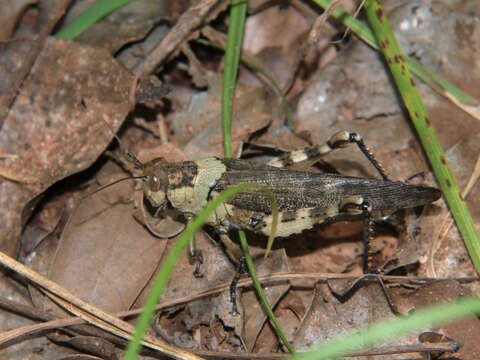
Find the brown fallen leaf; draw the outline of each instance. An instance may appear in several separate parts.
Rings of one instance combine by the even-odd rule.
[[[12,255],[17,251],[19,234],[35,205],[33,200],[55,182],[84,169],[91,165],[110,142],[112,135],[104,123],[103,115],[107,115],[112,121],[112,127],[116,130],[132,107],[129,101],[129,93],[133,78],[130,73],[111,58],[107,51],[71,42],[49,38],[10,110],[0,134],[0,154],[16,154],[17,158],[0,158],[0,173],[7,174],[20,182],[13,182],[3,178],[0,183],[0,213],[3,219],[1,227],[0,249]],[[24,211],[25,206],[30,202],[33,206]],[[22,179],[28,180],[27,184],[21,183]]]

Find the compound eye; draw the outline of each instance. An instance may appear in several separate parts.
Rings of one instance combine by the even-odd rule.
[[[149,177],[149,181],[148,185],[151,191],[153,192],[157,192],[160,190],[161,186],[159,177],[155,174],[153,174]]]

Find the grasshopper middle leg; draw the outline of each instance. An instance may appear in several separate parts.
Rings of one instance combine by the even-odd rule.
[[[222,243],[225,248],[225,252],[230,259],[236,266],[236,272],[231,282],[230,287],[230,301],[232,304],[231,315],[238,315],[237,296],[237,286],[238,282],[242,276],[247,272],[246,261],[242,251],[238,245],[232,241],[228,233],[228,229],[223,227],[217,229]]]
[[[247,269],[246,260],[244,256],[239,257],[239,261],[236,269],[236,273],[230,284],[230,300],[232,304],[232,307],[231,314],[235,316],[239,314],[238,310],[237,301],[237,286],[238,282],[242,276],[242,275],[247,273]]]

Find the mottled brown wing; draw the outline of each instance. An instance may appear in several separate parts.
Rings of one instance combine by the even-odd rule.
[[[349,177],[331,174],[321,174],[289,170],[265,166],[257,168],[242,160],[229,160],[226,172],[218,181],[213,190],[220,192],[235,184],[248,183],[256,183],[267,187],[275,196],[280,211],[294,211],[304,208],[311,208],[326,209],[330,206],[337,206],[344,199],[350,196],[360,195],[372,206],[373,210],[393,210],[420,206],[438,199],[441,194],[439,190],[431,187],[411,185],[400,182],[392,182],[376,179]],[[239,208],[267,213],[271,213],[271,206],[267,195],[258,190],[243,191],[235,196],[228,202]]]

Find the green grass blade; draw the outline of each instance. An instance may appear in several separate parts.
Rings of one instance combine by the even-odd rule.
[[[230,11],[230,21],[228,29],[227,40],[225,55],[225,62],[222,92],[222,113],[224,144],[224,151],[225,157],[231,157],[231,119],[234,94],[239,62],[243,39],[245,21],[248,4],[247,0],[232,0]]]
[[[371,346],[379,342],[406,334],[428,325],[432,327],[437,327],[443,324],[459,320],[474,314],[480,314],[480,299],[477,297],[471,297],[449,303],[437,305],[419,310],[412,315],[384,321],[375,324],[368,328],[336,338],[324,345],[321,345],[311,352],[301,354],[298,358],[304,360],[311,360],[330,359],[344,355],[357,350]]]
[[[417,61],[413,58],[407,56],[406,59],[407,65],[412,72],[418,76],[436,91],[440,94],[448,98],[453,97],[457,101],[463,104],[468,105],[478,105],[478,102],[467,94],[460,90],[444,79],[436,73]]]
[[[433,71],[420,64],[413,58],[406,56],[405,57],[409,69],[441,95],[446,97],[453,102],[463,110],[480,120],[480,103],[476,100],[441,77]],[[377,40],[371,29],[361,21],[355,19],[349,14],[345,12],[342,9],[338,8],[332,12],[332,16],[341,21],[344,25],[349,27],[355,34],[370,46],[378,50],[380,50]],[[314,2],[325,9],[330,5],[331,0],[314,0]]]
[[[63,39],[70,40],[74,39],[92,25],[115,10],[131,2],[133,0],[100,0],[93,5],[77,17],[67,26],[63,27],[60,31],[55,34],[56,37]]]
[[[475,268],[480,274],[480,239],[476,230],[471,216],[462,198],[456,181],[448,165],[448,161],[438,140],[433,127],[428,118],[427,113],[406,63],[405,59],[392,32],[386,16],[382,8],[377,1],[367,0],[365,4],[367,15],[387,62],[397,86],[430,162],[446,200],[461,233]]]
[[[254,286],[268,316],[272,322],[279,336],[291,354],[293,358],[296,358],[296,353],[293,347],[289,342],[276,318],[270,305],[265,295],[265,294],[256,274],[255,268],[248,249],[248,244],[244,232],[240,232],[240,241],[242,249],[246,257],[247,266],[251,275]]]

